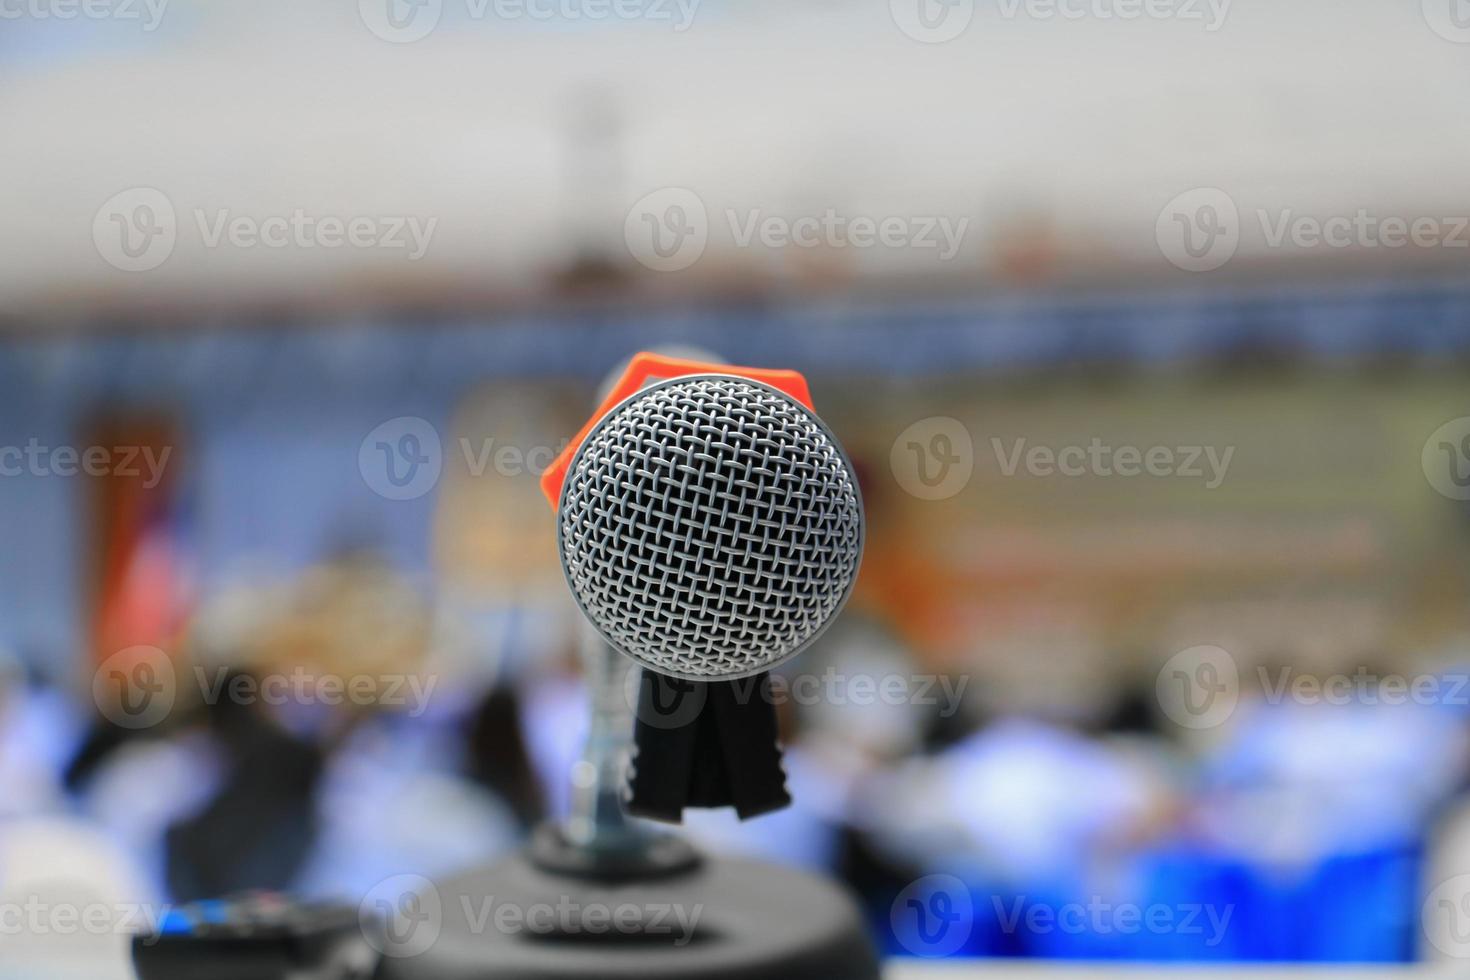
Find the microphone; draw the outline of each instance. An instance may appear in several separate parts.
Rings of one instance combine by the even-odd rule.
[[[787,803],[773,706],[766,694],[768,672],[812,643],[836,616],[853,588],[862,552],[865,525],[857,480],[836,439],[814,414],[804,378],[794,372],[710,365],[644,353],[635,356],[598,411],[545,472],[540,485],[557,514],[559,556],[575,601],[608,651],[588,656],[595,707],[580,811],[565,830],[543,825],[521,853],[433,886],[445,918],[436,942],[421,956],[385,956],[381,980],[441,980],[500,977],[756,980],[810,975],[879,980],[880,969],[857,904],[838,886],[792,869],[699,852],[675,834],[650,834],[641,824],[619,821],[624,812],[678,822],[685,807],[732,805],[743,818]],[[696,907],[705,913],[684,942],[673,942],[652,918],[612,930],[573,922],[533,936],[485,928],[469,911],[486,897],[527,909],[557,894],[589,909],[615,899],[633,909]],[[623,655],[640,666],[634,766],[621,809],[604,789],[625,779],[616,730],[626,724],[610,660]]]
[[[558,541],[562,568],[578,606],[610,645],[644,667],[627,806],[632,813],[678,822],[684,806],[734,806],[743,819],[787,804],[773,709],[765,674],[803,651],[830,625],[850,595],[860,564],[865,529],[861,497],[853,468],[834,436],[802,398],[806,385],[777,387],[733,367],[669,378],[631,393],[588,429],[566,466],[559,499]],[[668,724],[674,715],[694,716],[689,723]]]

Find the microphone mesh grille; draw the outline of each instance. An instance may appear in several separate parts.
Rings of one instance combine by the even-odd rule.
[[[844,604],[860,564],[864,520],[857,482],[841,449],[808,409],[778,391],[731,376],[686,377],[648,388],[613,409],[579,450],[566,479],[559,512],[559,543],[564,570],[578,604],[613,645],[651,669],[678,677],[709,680],[739,677],[766,670],[796,654],[822,631]]]

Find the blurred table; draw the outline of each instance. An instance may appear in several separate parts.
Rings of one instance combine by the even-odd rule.
[[[885,973],[885,980],[1237,980],[1404,980],[1464,980],[1465,971],[1449,967],[1412,966],[1394,967],[1329,964],[1289,966],[1225,963],[1207,966],[1132,963],[1060,966],[1042,961],[998,960],[942,963],[902,960],[891,962]]]
[[[1033,961],[978,961],[947,963],[901,960],[892,962],[885,972],[885,980],[1237,980],[1423,980],[1463,980],[1467,972],[1453,967],[1387,967],[1326,964],[1302,967],[1262,966],[1247,964],[1221,964],[1204,967],[1177,965],[1126,964],[1064,967]],[[61,954],[41,961],[0,963],[0,980],[135,980],[132,971],[119,962],[88,962]]]

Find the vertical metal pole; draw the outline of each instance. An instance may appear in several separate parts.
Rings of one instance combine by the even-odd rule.
[[[575,846],[594,851],[616,851],[627,854],[644,849],[656,838],[626,815],[622,807],[633,727],[632,699],[636,697],[637,687],[630,687],[629,672],[640,669],[611,648],[590,624],[583,624],[580,641],[585,677],[590,699],[591,720],[582,758],[573,766],[573,788],[571,813],[565,826],[566,838]]]

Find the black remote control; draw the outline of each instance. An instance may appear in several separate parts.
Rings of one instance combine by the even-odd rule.
[[[357,909],[348,906],[297,902],[275,893],[256,893],[194,903],[168,911],[156,931],[135,935],[132,944],[134,965],[141,980],[194,980],[203,976],[213,980],[368,980],[377,968],[381,943],[371,943]]]

